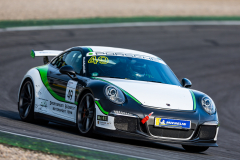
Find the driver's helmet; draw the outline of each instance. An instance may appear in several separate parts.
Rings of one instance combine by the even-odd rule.
[[[131,75],[137,79],[142,78],[146,75],[146,64],[140,63],[135,60],[132,60],[131,62],[130,69]]]

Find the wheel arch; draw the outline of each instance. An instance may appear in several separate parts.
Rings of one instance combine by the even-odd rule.
[[[34,79],[38,76],[32,76],[38,74],[40,77],[40,75],[37,69],[36,68],[32,68],[34,69],[31,69],[26,73],[21,82],[20,85],[18,93],[18,98],[17,102],[19,102],[20,94],[20,93],[22,86],[26,80],[31,80],[31,81],[33,84],[34,94],[35,92],[35,83]]]
[[[83,90],[82,91],[79,96],[77,101],[80,105],[80,102],[82,98],[86,93],[91,93],[94,97],[94,95],[91,89],[90,88],[86,88]]]

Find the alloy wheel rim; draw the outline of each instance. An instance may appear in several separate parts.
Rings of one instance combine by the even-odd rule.
[[[78,126],[79,130],[83,133],[87,133],[91,128],[93,124],[94,114],[94,99],[91,94],[86,94],[83,98],[83,100],[82,100],[80,105],[78,109]]]
[[[33,101],[33,90],[32,86],[30,82],[26,82],[21,91],[19,103],[19,109],[20,115],[22,118],[26,118],[28,115],[30,111]]]

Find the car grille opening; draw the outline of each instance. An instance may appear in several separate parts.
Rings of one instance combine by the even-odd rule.
[[[204,140],[214,139],[214,138],[216,134],[216,132],[217,126],[201,126],[200,128],[199,135],[199,139]]]
[[[137,129],[137,118],[128,117],[124,116],[116,116],[114,122],[114,126],[115,124],[116,129],[130,132],[135,132]]]
[[[188,130],[174,129],[166,128],[154,127],[153,125],[149,125],[149,130],[152,135],[157,136],[163,137],[178,138],[189,138],[192,134],[194,130],[192,129]]]

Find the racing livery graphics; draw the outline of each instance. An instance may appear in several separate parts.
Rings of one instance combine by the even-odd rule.
[[[204,93],[190,89],[191,85],[191,81],[185,78],[180,82],[172,71],[164,61],[160,58],[148,53],[132,50],[119,48],[92,46],[82,46],[70,48],[64,51],[56,51],[48,50],[31,52],[31,57],[42,56],[44,65],[30,69],[23,78],[19,89],[18,100],[18,108],[20,117],[23,121],[32,122],[36,121],[47,124],[49,121],[61,124],[75,126],[77,127],[81,135],[90,136],[94,133],[118,137],[141,140],[181,144],[185,150],[193,152],[203,152],[209,148],[218,146],[216,141],[219,128],[218,116],[214,102],[209,96]],[[48,56],[55,56],[52,60],[48,60]]]

